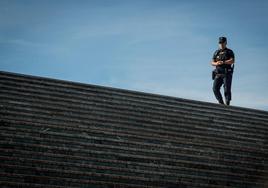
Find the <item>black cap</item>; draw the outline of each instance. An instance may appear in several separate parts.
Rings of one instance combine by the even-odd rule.
[[[219,43],[223,43],[227,41],[227,38],[225,37],[219,37]]]

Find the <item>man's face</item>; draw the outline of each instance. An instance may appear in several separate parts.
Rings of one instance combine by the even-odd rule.
[[[222,49],[226,48],[226,46],[227,42],[222,42],[224,43],[219,43],[219,48]]]

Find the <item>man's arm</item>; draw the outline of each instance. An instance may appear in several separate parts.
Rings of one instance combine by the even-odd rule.
[[[230,65],[234,63],[234,59],[232,58],[228,59],[230,60],[222,61],[214,61],[214,59],[211,63],[212,66],[216,66],[224,64],[230,64]]]
[[[211,65],[213,66],[217,66],[223,64],[223,61],[213,61],[215,60],[211,61]]]
[[[229,59],[224,62],[224,64],[226,64],[230,65],[234,63],[235,63],[235,57],[234,52],[230,49],[226,52],[229,52],[227,54],[229,58]]]
[[[225,61],[224,64],[230,64],[230,65],[234,63],[234,59],[233,58],[229,58],[231,59]]]
[[[219,50],[216,50],[213,55],[211,63],[212,66],[217,66],[222,64],[219,64],[223,62],[217,61],[215,60],[218,58],[216,58],[218,54]]]

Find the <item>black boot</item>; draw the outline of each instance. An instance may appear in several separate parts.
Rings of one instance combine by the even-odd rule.
[[[226,100],[226,105],[230,105],[230,100]]]
[[[224,104],[224,102],[221,98],[221,100],[218,100],[219,104]]]

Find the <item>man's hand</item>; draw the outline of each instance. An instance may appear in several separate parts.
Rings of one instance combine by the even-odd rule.
[[[222,61],[214,61],[216,62],[212,61],[211,64],[214,66],[218,66],[224,64],[224,62]]]
[[[217,61],[217,65],[221,65],[225,63],[222,61]]]

